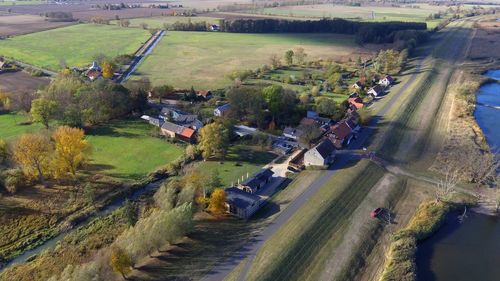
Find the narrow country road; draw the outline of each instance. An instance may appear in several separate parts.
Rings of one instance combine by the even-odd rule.
[[[247,260],[237,280],[245,280],[254,260],[256,255],[265,242],[283,226],[309,199],[313,195],[340,169],[344,167],[347,163],[360,157],[356,155],[340,153],[335,162],[330,169],[326,171],[301,194],[285,209],[260,233],[251,238],[241,249],[217,265],[201,280],[206,281],[218,281],[222,280],[238,266],[243,260]],[[416,58],[414,70],[406,82],[398,91],[392,92],[385,98],[391,98],[378,112],[367,126],[360,132],[355,140],[349,146],[350,149],[361,149],[366,141],[374,135],[376,126],[388,111],[392,108],[394,104],[415,81],[420,71],[423,62],[430,54],[433,48],[427,48],[420,57]]]

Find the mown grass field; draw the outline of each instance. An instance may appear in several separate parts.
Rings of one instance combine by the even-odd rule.
[[[90,64],[95,56],[99,54],[103,54],[112,57],[122,54],[132,54],[149,38],[150,34],[147,30],[128,28],[121,28],[116,26],[108,25],[80,24],[6,39],[0,41],[0,54],[7,57],[44,68],[52,70],[57,70],[61,69],[61,62],[64,61],[68,67],[77,66],[81,67]]]
[[[166,164],[182,155],[183,151],[182,146],[172,144],[160,139],[150,136],[152,126],[140,120],[125,120],[112,122],[111,124],[86,131],[87,138],[93,147],[93,153],[92,158],[93,168],[100,172],[119,178],[130,179],[137,179],[161,166]]]
[[[21,134],[26,133],[33,133],[38,131],[44,127],[41,124],[37,123],[26,125],[19,125],[23,122],[29,121],[29,117],[24,115],[13,113],[6,113],[4,114],[0,114],[0,139],[8,140],[13,138]]]
[[[357,19],[365,21],[405,21],[428,22],[428,27],[435,27],[439,22],[439,20],[433,20],[427,21],[426,19],[430,14],[444,11],[448,8],[444,6],[434,6],[422,4],[418,4],[419,8],[403,7],[398,7],[364,6],[359,7],[325,4],[318,5],[288,6],[259,9],[247,12],[252,13],[256,13],[270,15],[274,15],[298,17],[313,17],[320,18],[325,17],[336,18]]]
[[[246,34],[199,32],[168,32],[148,57],[140,66],[133,77],[148,77],[156,85],[168,83],[181,88],[189,88],[193,86],[198,89],[205,88],[213,89],[228,86],[232,82],[225,76],[232,71],[254,69],[260,67],[264,64],[269,64],[270,54],[276,54],[282,57],[286,50],[302,47],[308,55],[308,59],[329,58],[339,58],[348,56],[354,52],[364,51],[356,47],[352,36],[329,34]]]
[[[140,27],[141,24],[147,24],[149,28],[163,28],[164,24],[171,25],[177,22],[186,23],[190,22],[195,23],[205,22],[208,24],[218,24],[220,18],[197,16],[192,17],[176,16],[157,16],[159,17],[139,18],[128,19],[130,22],[130,27]],[[111,24],[117,24],[119,21],[112,21]]]
[[[228,154],[223,162],[217,161],[205,161],[196,163],[194,169],[201,173],[204,173],[210,175],[216,170],[218,171],[219,175],[222,180],[224,187],[228,187],[232,183],[236,184],[239,178],[241,182],[242,176],[246,178],[247,174],[251,175],[260,170],[267,164],[277,157],[277,155],[269,152],[263,151],[256,147],[241,145],[235,145],[230,147]]]
[[[374,164],[364,161],[332,176],[317,193],[313,195],[303,207],[274,235],[264,245],[257,255],[249,272],[247,280],[301,280],[307,277],[313,279],[311,269],[321,262],[325,261],[334,245],[339,243],[344,234],[345,227],[351,215],[375,184],[383,176],[383,170]]]

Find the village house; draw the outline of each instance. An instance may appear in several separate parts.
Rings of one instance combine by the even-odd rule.
[[[352,97],[348,99],[349,107],[356,110],[362,109],[364,106],[363,100],[359,97]]]
[[[244,219],[248,219],[263,205],[264,201],[261,197],[244,191],[237,188],[232,187],[225,189],[226,199],[226,207],[228,212],[237,216]]]
[[[92,64],[86,72],[85,75],[92,81],[93,81],[101,77],[102,73],[101,67],[97,64],[94,60]]]
[[[383,94],[384,92],[384,90],[382,86],[381,85],[377,85],[369,89],[367,93],[373,97],[375,98]]]
[[[198,115],[194,114],[187,113],[174,108],[168,107],[163,107],[160,113],[160,119],[171,122],[184,127],[190,128],[196,131],[200,130],[203,126],[203,123],[198,119]]]
[[[389,74],[382,79],[378,81],[379,85],[381,85],[385,87],[387,87],[393,83],[394,81],[393,76],[392,78]]]
[[[334,145],[337,149],[341,149],[344,146],[349,144],[353,137],[353,128],[351,128],[349,124],[346,120],[343,120],[338,123],[332,126],[331,128],[331,132],[330,139]]]
[[[270,182],[274,173],[271,169],[267,168],[260,171],[256,174],[251,177],[249,177],[238,185],[238,188],[246,192],[251,193],[255,193],[261,189],[267,184]]]
[[[220,31],[220,27],[217,25],[213,24],[209,26],[210,30],[211,31]]]
[[[230,104],[224,104],[214,109],[214,116],[220,117],[224,117],[229,112],[230,108]]]
[[[164,121],[160,128],[162,135],[166,136],[166,137],[178,139],[189,143],[194,143],[196,140],[196,131],[190,128],[184,127],[173,123],[168,121]]]
[[[197,97],[203,98],[205,100],[210,100],[208,99],[212,98],[212,92],[208,90],[198,90],[196,96],[197,94]]]
[[[299,129],[291,127],[285,127],[283,131],[283,136],[290,139],[294,140],[298,140],[303,134],[303,131]]]
[[[324,140],[314,147],[306,152],[304,155],[304,164],[306,167],[311,166],[328,166],[333,162],[335,155],[335,147],[332,142],[328,139],[324,139]]]
[[[364,84],[362,81],[359,80],[355,82],[352,86],[352,88],[359,90],[359,89],[363,89],[365,85]]]

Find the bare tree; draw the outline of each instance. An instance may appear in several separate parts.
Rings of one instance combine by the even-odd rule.
[[[445,201],[449,199],[451,195],[455,192],[455,188],[459,180],[458,173],[456,170],[449,170],[445,172],[445,177],[442,179],[437,183],[436,195],[436,201]]]

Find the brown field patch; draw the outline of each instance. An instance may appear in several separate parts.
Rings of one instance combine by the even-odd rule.
[[[477,22],[477,32],[472,43],[471,50],[469,56],[470,59],[476,59],[491,58],[500,59],[500,21],[497,20],[495,16],[491,18]]]
[[[46,21],[43,17],[32,15],[0,15],[0,36],[9,36],[18,35],[36,32],[68,25],[74,23],[62,22],[50,22]]]
[[[40,77],[35,77],[23,72],[20,71],[16,72],[12,72],[0,73],[0,87],[1,89],[10,93],[15,93],[32,92],[48,84],[50,80],[48,78]]]

